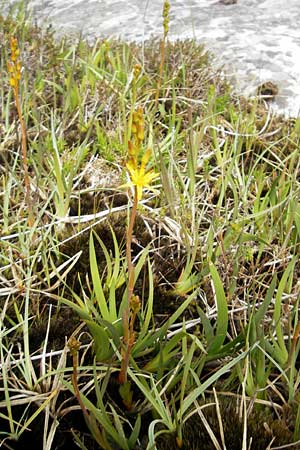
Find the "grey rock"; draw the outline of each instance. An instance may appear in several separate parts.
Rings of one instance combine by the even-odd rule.
[[[237,4],[237,0],[219,0],[219,3],[225,5],[230,5]]]

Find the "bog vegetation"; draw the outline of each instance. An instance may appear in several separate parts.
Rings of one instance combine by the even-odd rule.
[[[235,94],[204,48],[194,41],[169,42],[169,2],[165,1],[162,13],[162,38],[138,45],[111,40],[97,40],[91,45],[82,39],[54,38],[52,30],[39,29],[27,17],[26,8],[19,6],[0,19],[1,52],[0,117],[0,164],[1,170],[0,215],[0,447],[21,450],[34,443],[36,449],[130,450],[147,449],[231,450],[300,448],[299,347],[299,305],[300,181],[299,154],[300,120],[273,116],[263,96],[245,100]]]

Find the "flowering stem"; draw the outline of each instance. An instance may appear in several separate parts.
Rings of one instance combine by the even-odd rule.
[[[168,0],[164,0],[163,13],[163,22],[164,34],[163,38],[160,43],[160,59],[159,74],[157,83],[155,99],[154,108],[157,109],[159,97],[163,75],[163,71],[165,59],[165,50],[167,39],[169,28],[169,16],[170,4]]]
[[[127,303],[122,316],[123,328],[123,340],[125,348],[123,352],[123,356],[121,364],[121,370],[119,374],[119,383],[122,384],[126,383],[127,379],[127,370],[129,362],[129,358],[130,354],[134,341],[133,325],[133,320],[130,320],[130,303],[133,295],[134,283],[134,266],[132,262],[131,250],[133,234],[133,230],[135,221],[138,203],[138,193],[136,185],[134,188],[134,196],[133,205],[131,211],[129,223],[127,230],[126,241],[126,253],[128,272],[128,286]]]
[[[22,114],[22,110],[19,98],[19,82],[21,78],[21,63],[19,59],[20,49],[19,50],[17,39],[11,36],[10,42],[11,54],[11,58],[8,64],[8,72],[10,76],[10,85],[13,90],[14,99],[21,128],[21,141],[22,163],[23,168],[24,172],[25,196],[25,202],[27,206],[28,210],[28,222],[30,227],[33,226],[34,220],[30,192],[30,182],[28,172],[27,145],[26,127],[23,118]]]
[[[28,171],[27,145],[26,128],[23,118],[19,99],[18,90],[18,84],[13,89],[16,107],[19,120],[21,128],[21,144],[22,158],[22,162],[24,173],[25,197],[25,202],[28,208],[28,223],[31,228],[34,222],[32,207],[31,201],[30,186]]]
[[[126,243],[126,253],[128,269],[128,291],[127,306],[129,309],[130,300],[132,296],[133,292],[134,284],[134,266],[132,262],[131,250],[133,234],[133,231],[136,215],[138,203],[138,197],[137,188],[135,185],[134,190],[134,199],[130,217],[129,225],[127,230]]]
[[[159,73],[156,90],[155,101],[154,106],[155,110],[157,109],[160,91],[161,90],[161,86],[163,74],[163,70],[165,58],[165,39],[164,37],[160,44],[160,60]]]

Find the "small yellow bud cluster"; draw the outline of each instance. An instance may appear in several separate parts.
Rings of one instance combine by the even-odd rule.
[[[19,56],[20,52],[17,39],[13,37],[11,37],[10,42],[11,54],[11,58],[9,62],[8,63],[8,71],[10,75],[10,86],[17,90],[18,89],[19,81],[21,77],[21,63],[19,60]]]
[[[71,336],[68,342],[68,346],[70,350],[70,352],[72,356],[77,354],[79,350],[81,345],[79,341],[73,336]]]
[[[170,2],[167,0],[165,0],[164,3],[162,16],[164,20],[163,19],[164,36],[166,39],[169,29],[169,25],[170,19],[169,15],[170,9]]]
[[[132,313],[136,315],[139,311],[141,307],[141,303],[140,299],[138,295],[132,295],[130,299],[130,309]]]
[[[141,65],[139,64],[135,64],[133,69],[133,73],[135,81],[136,81],[139,75],[140,75],[141,69]]]

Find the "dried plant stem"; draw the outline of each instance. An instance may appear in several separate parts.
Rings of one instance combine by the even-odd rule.
[[[89,415],[87,410],[83,403],[81,398],[77,380],[78,380],[78,356],[79,344],[77,348],[78,341],[74,342],[70,339],[70,343],[69,344],[72,357],[73,368],[72,379],[72,383],[74,390],[75,395],[86,420],[89,421]]]
[[[34,220],[31,200],[30,189],[30,183],[28,171],[27,144],[27,136],[25,123],[23,118],[21,105],[19,97],[19,88],[21,77],[21,62],[19,58],[20,52],[17,39],[13,35],[10,39],[10,43],[11,55],[10,61],[8,61],[7,69],[10,76],[10,85],[13,90],[14,99],[21,128],[21,141],[22,163],[24,174],[25,196],[25,202],[27,206],[28,210],[28,222],[30,227],[33,226]]]
[[[131,212],[129,224],[127,231],[126,242],[126,254],[128,269],[128,303],[127,305],[129,309],[130,300],[133,294],[134,282],[134,266],[132,262],[131,250],[133,235],[133,230],[136,217],[138,202],[138,198],[137,187],[134,187],[134,199]]]
[[[163,15],[163,21],[164,35],[162,41],[161,39],[160,48],[160,59],[159,74],[157,83],[155,99],[154,108],[156,111],[158,104],[159,96],[161,88],[165,58],[165,50],[167,39],[169,28],[169,15],[170,5],[169,1],[165,0],[164,3],[162,17]]]
[[[82,411],[87,424],[89,428],[100,447],[106,450],[111,450],[111,447],[101,433],[97,424],[94,417],[90,415],[83,402],[80,393],[78,385],[78,352],[80,347],[80,343],[73,335],[69,341],[68,346],[69,346],[72,357],[73,371],[71,379],[72,379],[72,383],[75,395]]]
[[[157,83],[155,99],[154,108],[156,111],[158,104],[159,96],[161,88],[162,79],[163,75],[163,71],[165,58],[165,38],[161,40],[160,47],[160,62],[158,79]]]
[[[26,128],[23,117],[18,93],[18,84],[13,89],[16,108],[21,128],[21,142],[22,160],[22,164],[24,172],[25,197],[25,202],[28,208],[28,223],[31,228],[34,222],[33,209],[32,211],[31,194],[30,183],[28,171],[27,143],[27,137]]]

